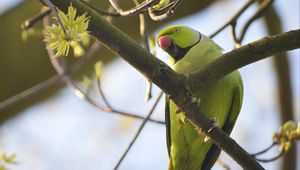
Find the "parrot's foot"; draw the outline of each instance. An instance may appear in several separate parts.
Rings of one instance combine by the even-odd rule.
[[[189,122],[186,117],[184,117],[183,122],[185,124]]]
[[[213,123],[213,126],[218,126],[217,118],[215,117],[214,117],[210,119]]]
[[[212,127],[207,131],[209,132],[213,129],[217,127],[218,127],[217,119],[218,118],[214,117],[210,119],[212,122]],[[210,138],[207,136],[205,136],[204,141],[205,142],[209,141]]]
[[[207,136],[205,136],[204,141],[205,142],[209,141],[210,138]]]
[[[196,128],[195,130],[202,136],[200,137],[204,137],[203,141],[206,142],[210,139],[207,135],[206,137],[204,130],[203,132],[203,129],[200,129]]]
[[[177,114],[181,113],[182,112],[180,108],[177,108],[175,112]]]
[[[192,97],[192,103],[196,103],[198,106],[200,104],[201,100],[200,98]]]

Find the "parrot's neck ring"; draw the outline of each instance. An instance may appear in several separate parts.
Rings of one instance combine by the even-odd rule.
[[[182,48],[177,45],[176,44],[172,42],[168,49],[167,48],[167,52],[171,55],[174,60],[174,61],[173,65],[174,64],[178,61],[182,59],[189,51],[189,50],[201,41],[202,37],[201,33],[199,32],[198,31],[199,37],[198,41],[194,43],[194,44],[187,47]]]

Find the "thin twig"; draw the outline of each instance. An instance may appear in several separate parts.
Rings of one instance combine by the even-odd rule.
[[[263,59],[271,56],[280,52],[300,48],[300,41],[299,37],[300,31],[298,28],[298,30],[294,30],[276,35],[263,38],[245,45],[241,47],[224,54],[220,57],[214,60],[209,63],[202,69],[197,71],[190,74],[188,79],[190,87],[190,89],[200,89],[207,86],[228,74],[242,67]]]
[[[249,1],[245,3],[245,5],[240,8],[242,9],[239,9],[237,13],[227,22],[213,33],[208,37],[212,38],[218,34],[222,31],[228,26],[234,24],[232,23],[236,23],[238,18],[256,1],[257,0],[249,0]]]
[[[275,0],[266,0],[262,2],[259,9],[244,25],[240,32],[240,36],[238,38],[236,29],[237,23],[237,21],[242,14],[257,0],[250,0],[227,22],[217,30],[211,35],[210,34],[210,38],[212,38],[218,34],[227,27],[230,26],[231,26],[231,31],[233,39],[235,43],[235,46],[236,48],[240,46],[248,29],[253,22],[264,14],[268,8],[273,2]]]
[[[121,115],[134,118],[139,119],[144,119],[146,118],[137,114],[125,112],[118,110],[114,110],[116,109],[112,108],[111,113],[115,113]],[[149,121],[155,123],[163,125],[165,124],[165,122],[160,120],[152,119],[150,117]]]
[[[173,6],[173,4],[177,1],[171,1],[173,2],[168,2],[170,3],[165,6],[158,9],[153,10],[154,15],[155,14],[158,14],[163,12],[167,10],[172,6]]]
[[[113,113],[124,116],[140,119],[144,119],[144,117],[133,113],[124,112],[111,107],[107,107],[103,105],[98,103],[94,100],[88,95],[75,83],[66,75],[65,75],[62,77],[67,86],[72,90],[74,94],[78,96],[80,98],[86,101],[93,106],[105,112],[109,113]],[[63,67],[58,63],[56,58],[52,59],[51,57],[55,56],[53,50],[52,52],[48,50],[49,51],[49,55],[53,65],[57,71],[59,75],[61,75],[63,71]],[[149,121],[160,124],[164,124],[164,121],[149,119]]]
[[[268,151],[277,144],[275,143],[274,141],[271,145],[261,151],[260,151],[256,153],[250,155],[253,156],[254,156],[254,157],[262,154]]]
[[[152,97],[152,86],[153,88],[152,83],[151,81],[147,79],[146,82],[147,80],[146,85],[146,87],[145,100],[146,101],[150,100]]]
[[[264,15],[266,11],[267,11],[274,1],[275,0],[264,0],[259,6],[259,8],[253,16],[249,19],[248,20],[244,25],[240,32],[240,36],[238,39],[235,31],[233,35],[235,40],[235,41],[237,44],[241,44],[242,40],[243,42],[244,36],[245,36],[248,29],[252,23],[260,17]]]
[[[69,76],[65,75],[62,78],[66,84],[73,92],[76,95],[80,98],[86,101],[95,107],[105,112],[112,113],[129,117],[141,119],[145,118],[136,114],[126,112],[118,110],[113,108],[108,104],[107,107],[103,105],[98,103],[94,100],[76,84]],[[62,57],[52,57],[55,55],[54,51],[48,48],[47,49],[49,56],[49,58],[53,66],[59,75],[61,75],[64,73],[65,69],[64,65],[61,63],[64,63],[64,58]],[[101,46],[97,46],[100,47],[96,49],[90,49],[94,51],[87,52],[85,57],[83,58],[88,58],[92,57]],[[164,122],[162,121],[150,119],[149,121],[154,122],[160,124],[164,124]],[[48,25],[48,18],[44,17],[44,25]],[[108,15],[107,19],[112,19],[112,17]],[[102,92],[103,97],[106,101],[106,98]]]
[[[170,5],[169,9],[164,13],[160,15],[157,15],[154,11],[154,9],[150,8],[148,10],[149,15],[152,20],[156,21],[160,21],[165,19],[173,15],[175,10],[181,1],[182,0],[175,0],[173,4],[172,2],[172,5]]]
[[[284,155],[285,151],[282,150],[282,151],[272,158],[268,159],[263,159],[257,158],[255,157],[256,160],[260,162],[266,163],[274,161],[278,159]]]
[[[142,2],[142,3],[135,7],[125,11],[120,8],[117,3],[114,2],[114,0],[109,0],[110,3],[118,13],[122,16],[130,16],[134,15],[139,14],[145,11],[157,1],[159,0],[146,0]]]
[[[150,109],[146,117],[143,121],[135,135],[124,152],[114,168],[114,170],[117,170],[129,151],[132,147],[135,142],[143,129],[149,119],[153,113],[163,94],[163,92],[161,91],[156,99],[154,103]]]
[[[68,37],[68,35],[64,26],[59,15],[58,14],[58,13],[55,7],[53,4],[51,4],[53,3],[48,0],[43,0],[43,1],[49,8],[53,13],[57,19],[62,28],[63,31],[66,37]]]
[[[178,6],[182,0],[175,0],[174,4],[172,5],[171,6],[169,10],[170,10],[174,11]],[[173,13],[174,13],[174,12],[173,11]]]
[[[231,34],[234,41],[234,44],[235,48],[239,48],[241,45],[238,38],[237,39],[236,30],[236,26],[237,22],[233,22],[230,26],[231,30]]]
[[[141,13],[140,15],[139,13],[140,29],[140,33],[142,40],[144,48],[145,48],[149,51],[150,51],[149,42],[147,36],[147,27],[145,18],[143,13]],[[151,99],[152,95],[152,85],[151,80],[150,82],[147,78],[146,90],[145,97],[145,101],[147,101]],[[133,0],[133,1],[137,7],[138,5],[139,7],[139,2],[137,0]]]
[[[103,101],[107,108],[112,108],[112,106],[108,101],[105,95],[104,94],[103,90],[102,89],[101,82],[101,78],[99,77],[95,78],[97,79],[97,88],[100,95]]]
[[[104,103],[106,106],[106,107],[110,108],[111,111],[113,111],[113,109],[111,105],[108,101],[102,89],[101,80],[101,78],[96,76],[97,78],[97,88],[101,98],[102,98]],[[111,22],[113,18],[111,18],[113,17],[109,15],[104,18],[109,22]],[[112,6],[109,6],[108,11],[108,13],[112,13],[114,9],[113,8]],[[86,2],[84,2],[87,4],[90,4]]]
[[[54,84],[62,81],[62,76],[77,72],[78,71],[88,62],[91,57],[84,57],[86,58],[82,58],[77,61],[62,73],[60,74],[62,75],[55,75],[46,80],[35,85],[30,88],[23,91],[9,98],[4,100],[5,101],[0,102],[0,112],[7,108],[16,104],[27,98],[28,98],[48,88],[52,85]],[[97,48],[99,47],[95,47],[100,44],[98,43],[94,43],[90,48],[87,53],[87,54],[94,50],[91,49]],[[93,56],[91,55],[86,55],[89,56]]]
[[[58,82],[61,82],[61,76],[59,75],[55,75],[46,80],[35,85],[30,88],[23,91],[19,93],[14,95],[11,97],[0,102],[0,113],[4,110],[22,101],[27,98],[39,93],[39,92],[43,91],[48,88],[52,85]],[[64,74],[66,74],[65,72]]]
[[[67,75],[66,75],[62,77],[67,86],[72,90],[74,94],[75,94],[80,98],[87,101],[92,104],[95,103],[82,89],[77,86],[75,82]],[[55,55],[55,53],[53,49],[47,48],[48,54],[50,60],[52,65],[57,72],[57,74],[61,75],[65,70],[66,69],[64,64],[65,62],[65,58],[63,57],[54,57]],[[44,26],[48,25],[48,17],[45,17],[44,20]],[[99,104],[97,104],[98,106],[104,110],[105,106],[103,106]],[[45,43],[47,47],[47,42],[45,42]],[[91,53],[89,54],[93,54],[95,53]],[[85,55],[84,57],[86,57]]]
[[[49,9],[47,9],[45,10],[33,17],[27,20],[22,23],[21,27],[26,30],[33,27],[37,22],[43,19],[43,18],[51,13],[51,10]]]
[[[224,161],[219,158],[218,158],[216,162],[219,166],[220,166],[225,170],[230,170],[229,164],[228,166]]]
[[[84,0],[81,0],[82,3],[94,10],[100,14],[105,16],[108,17],[118,17],[122,16],[118,13],[113,12],[112,10],[104,11],[97,8],[93,5],[92,5],[88,2]],[[106,19],[109,20],[111,19]]]

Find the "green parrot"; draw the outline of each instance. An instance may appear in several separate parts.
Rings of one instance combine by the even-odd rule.
[[[204,135],[200,135],[196,131],[194,126],[186,120],[184,115],[173,102],[166,96],[166,122],[167,146],[170,159],[169,166],[169,170],[206,170],[211,169],[220,153],[220,149],[210,141]],[[168,27],[159,32],[157,39],[159,47],[166,51],[170,56],[172,67],[177,73],[187,74],[200,69],[206,65],[211,61],[219,57],[223,54],[221,48],[213,41],[209,38],[195,30],[189,27],[176,25]],[[235,71],[221,79],[214,84],[204,89],[191,91],[192,97],[197,99],[196,101],[207,117],[214,120],[216,125],[229,135],[236,121],[241,108],[243,95],[243,84],[239,71]]]

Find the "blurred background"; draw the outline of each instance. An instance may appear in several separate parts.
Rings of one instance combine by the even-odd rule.
[[[0,152],[5,150],[9,154],[16,153],[17,164],[8,167],[15,170],[52,170],[56,169],[67,170],[77,170],[81,169],[94,170],[104,170],[113,168],[141,123],[139,120],[101,111],[79,98],[68,88],[62,83],[55,83],[38,93],[8,106],[3,105],[7,99],[55,75],[55,71],[50,62],[40,32],[42,27],[40,23],[35,26],[36,34],[23,41],[21,23],[40,12],[42,6],[38,0],[0,0],[0,108]],[[231,136],[250,153],[254,153],[268,147],[272,142],[272,133],[276,132],[283,121],[293,119],[299,122],[299,49],[287,52],[288,57],[280,56],[263,60],[240,69],[244,83],[244,100],[241,112]],[[103,48],[81,70],[73,75],[74,79],[81,81],[84,76],[88,76],[91,80],[93,87],[95,83],[93,76],[93,65],[96,60],[100,60],[104,62],[102,82],[103,90],[111,104],[116,108],[145,116],[154,101],[154,97],[149,101],[144,101],[146,82],[143,76],[123,60]],[[188,0],[182,2],[176,11],[174,17],[160,22],[148,21],[148,29],[150,33],[156,33],[165,26],[177,24],[190,26],[206,35],[210,35],[233,16],[247,2],[239,0],[224,0],[214,1],[206,0],[199,2]],[[159,124],[148,122],[137,141],[119,168],[125,170],[154,169],[167,169],[168,159],[165,138],[165,127]],[[299,29],[299,0],[276,0],[265,16],[260,18],[251,25],[242,44],[254,41],[265,36],[295,29]],[[140,42],[138,16],[113,19],[113,23],[136,40]],[[234,43],[231,37],[230,28],[226,29],[215,37],[215,41],[227,52],[234,48]],[[283,169],[284,162],[291,165],[292,157],[287,160],[282,158],[274,162],[261,164],[267,169],[278,170]],[[242,16],[238,22],[238,30],[257,9],[257,5],[252,5]],[[164,101],[162,98],[152,117],[159,120],[164,120]],[[223,152],[220,159],[233,169],[241,169],[230,157]],[[101,9],[107,9],[108,3],[103,0],[94,0],[91,2]],[[299,160],[299,142],[292,150],[290,155],[297,154],[298,165],[295,169],[300,169]],[[167,54],[157,48],[157,57],[168,63]],[[277,147],[261,157],[269,158],[277,154]],[[131,1],[122,1],[121,5],[126,9],[131,5]],[[90,92],[97,99],[97,92],[91,87]],[[154,87],[153,96],[157,96],[159,92],[158,88]],[[218,165],[214,165],[213,170],[223,169]],[[73,61],[74,57],[68,55],[67,59]]]

